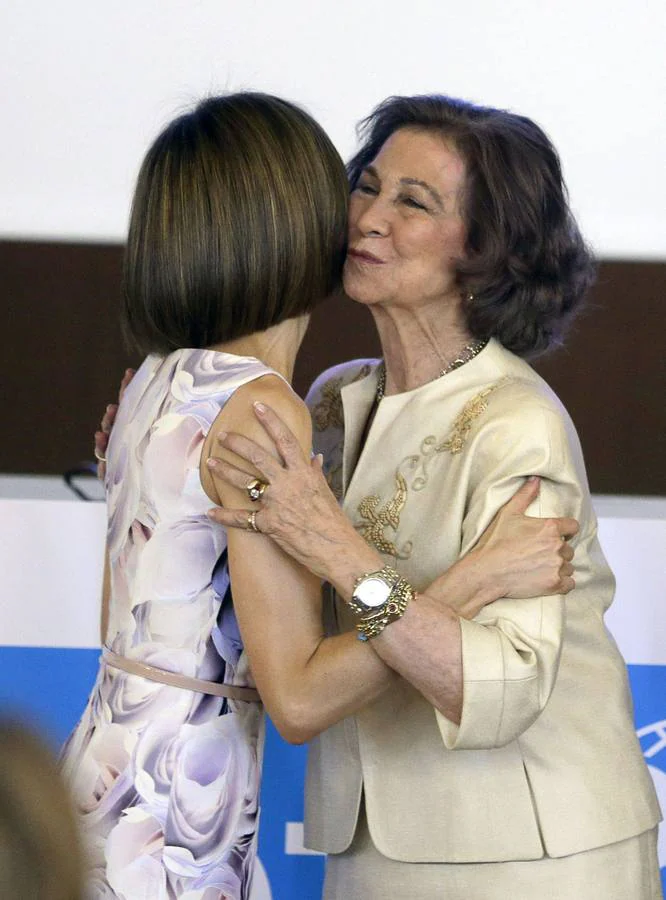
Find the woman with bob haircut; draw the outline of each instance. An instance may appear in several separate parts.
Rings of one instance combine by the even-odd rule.
[[[361,148],[349,165],[351,196],[344,288],[351,298],[371,309],[381,340],[383,360],[356,360],[320,375],[308,397],[324,473],[300,449],[298,439],[270,408],[256,412],[274,442],[272,454],[242,435],[228,434],[220,445],[244,460],[234,466],[226,456],[208,464],[218,480],[241,487],[257,476],[263,488],[251,524],[334,586],[338,596],[327,611],[331,635],[357,634],[399,678],[370,704],[316,738],[309,755],[305,845],[328,854],[326,900],[356,897],[465,900],[582,900],[656,900],[662,896],[656,849],[659,804],[634,731],[626,667],[604,623],[615,582],[601,551],[579,442],[572,422],[555,394],[525,361],[559,344],[593,279],[593,262],[570,211],[557,153],[540,127],[523,116],[442,96],[390,97],[363,123]],[[500,508],[529,475],[542,479],[534,514],[578,519],[576,589],[564,596],[497,600],[476,611],[439,604],[421,591],[441,568],[468,553]],[[246,527],[247,510],[222,509],[211,513],[224,526]]]
[[[64,750],[64,767],[74,791],[92,861],[89,890],[92,897],[182,897],[187,900],[248,897],[255,860],[263,716],[258,694],[286,739],[301,742],[373,701],[397,680],[372,649],[348,635],[324,640],[320,581],[256,531],[253,513],[246,515],[246,531],[227,534],[206,514],[211,501],[260,497],[264,487],[257,478],[240,493],[224,486],[218,494],[205,462],[219,434],[232,429],[270,445],[253,413],[254,402],[272,405],[309,453],[312,429],[308,410],[288,385],[312,305],[338,287],[344,257],[348,190],[345,169],[331,142],[313,119],[291,103],[263,94],[242,93],[208,99],[167,126],[148,151],[140,171],[132,209],[125,265],[125,326],[132,339],[148,355],[124,393],[108,448],[106,477],[110,589],[101,668],[83,718]],[[577,526],[567,518],[545,523],[521,515],[538,489],[532,483],[508,503],[476,548],[441,576],[432,589],[433,603],[466,603],[474,612],[491,599],[570,589],[572,550],[558,538]]]

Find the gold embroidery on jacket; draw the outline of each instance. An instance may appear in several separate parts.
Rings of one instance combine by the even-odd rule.
[[[417,473],[411,482],[411,488],[416,491],[422,490],[426,486],[429,476],[427,469],[436,451],[436,447],[437,439],[432,434],[422,441],[419,454],[406,457],[401,463],[399,468],[405,468]]]
[[[325,455],[324,473],[328,484],[336,499],[340,500],[342,496],[342,451],[344,422],[341,389],[345,382],[344,376],[331,379],[323,385],[318,402],[311,407],[311,415],[315,431],[322,433],[330,429],[337,429],[338,434],[333,436],[332,444],[326,448]],[[365,363],[348,383],[354,383],[364,378],[371,372],[373,367]]]
[[[447,438],[439,443],[435,435],[430,435],[422,441],[419,454],[406,457],[401,463],[400,468],[407,467],[416,473],[411,482],[411,488],[416,491],[420,491],[427,485],[429,478],[428,468],[436,454],[448,451],[451,455],[457,455],[462,451],[474,421],[487,409],[489,395],[508,382],[510,378],[503,378],[483,390],[468,401],[454,421]]]
[[[358,512],[363,521],[354,525],[368,543],[373,544],[380,552],[397,558],[406,559],[412,554],[412,542],[399,549],[386,535],[386,529],[391,529],[396,533],[400,523],[400,515],[407,498],[407,485],[403,476],[397,471],[395,481],[396,489],[391,499],[378,509],[380,498],[375,495],[364,497],[358,507]]]
[[[354,525],[367,541],[375,546],[380,552],[397,558],[406,559],[411,557],[413,542],[406,543],[400,550],[384,533],[390,527],[397,535],[402,511],[408,499],[408,479],[411,475],[411,490],[420,491],[427,485],[429,478],[428,468],[435,455],[447,451],[452,455],[457,455],[462,451],[474,421],[486,410],[490,394],[508,382],[510,378],[504,378],[483,390],[467,402],[453,423],[448,437],[439,443],[434,434],[422,439],[418,454],[411,454],[403,458],[396,470],[395,477],[396,489],[391,499],[378,510],[380,498],[374,494],[363,498],[357,508],[363,522]]]
[[[321,398],[311,411],[314,426],[316,430],[322,432],[331,427],[343,428],[343,410],[341,394],[344,378],[340,376],[325,383],[321,391]],[[366,377],[372,370],[372,365],[366,364],[361,367],[356,375],[347,383],[351,384],[359,381]]]
[[[462,411],[454,422],[448,439],[434,448],[436,452],[448,451],[454,455],[461,452],[474,420],[480,416],[487,408],[487,397],[509,379],[503,379],[486,388],[465,404]]]

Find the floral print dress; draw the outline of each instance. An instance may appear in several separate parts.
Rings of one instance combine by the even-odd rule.
[[[130,900],[244,900],[249,894],[256,852],[263,729],[262,706],[161,684],[102,664],[86,709],[63,751],[63,770],[74,792],[90,860],[88,897]],[[106,482],[111,593],[107,645],[114,653],[176,673],[227,684],[253,686],[232,606],[226,557],[226,532],[206,517],[211,504],[202,487],[198,470],[205,437],[223,405],[239,386],[272,372],[257,360],[212,351],[184,349],[164,357],[148,356],[124,395],[109,444]]]

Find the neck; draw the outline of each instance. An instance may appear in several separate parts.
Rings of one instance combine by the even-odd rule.
[[[370,308],[379,334],[386,370],[385,396],[412,390],[438,377],[458,355],[462,349],[473,341],[459,305],[440,305],[431,312],[403,308],[374,306]]]
[[[304,315],[284,321],[262,332],[258,332],[230,341],[220,343],[210,347],[210,349],[242,356],[250,356],[256,358],[282,375],[291,383],[296,357],[309,323],[309,315]]]

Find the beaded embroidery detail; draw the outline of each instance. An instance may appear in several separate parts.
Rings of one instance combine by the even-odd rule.
[[[411,541],[399,548],[385,534],[387,527],[397,534],[400,524],[401,513],[407,501],[409,489],[419,491],[425,488],[429,479],[428,468],[436,454],[447,452],[453,456],[462,452],[473,423],[487,408],[489,395],[508,382],[510,378],[504,378],[484,389],[467,402],[453,423],[448,437],[439,443],[434,435],[427,436],[421,443],[418,453],[405,456],[396,469],[395,480],[396,489],[392,497],[380,508],[381,497],[370,495],[362,499],[357,508],[361,521],[355,523],[355,527],[369,543],[373,545],[382,553],[398,559],[409,559],[414,545]]]
[[[313,406],[311,412],[314,428],[321,433],[332,427],[343,428],[344,423],[343,416],[343,408],[341,394],[341,388],[344,382],[342,377],[332,379],[322,386],[321,398],[317,404]],[[372,370],[372,365],[364,364],[349,384],[357,382],[368,376]]]
[[[374,494],[363,498],[358,507],[358,512],[362,521],[354,525],[367,542],[375,546],[380,552],[396,558],[408,559],[411,554],[412,548],[411,541],[400,550],[386,537],[385,530],[389,528],[396,532],[399,526],[401,512],[406,502],[408,493],[406,479],[397,471],[395,480],[396,490],[392,498],[379,508],[380,498]]]
[[[449,437],[435,448],[436,452],[448,451],[453,455],[461,452],[474,420],[480,416],[487,408],[487,397],[510,379],[505,378],[486,388],[466,403],[463,409],[454,422]]]

